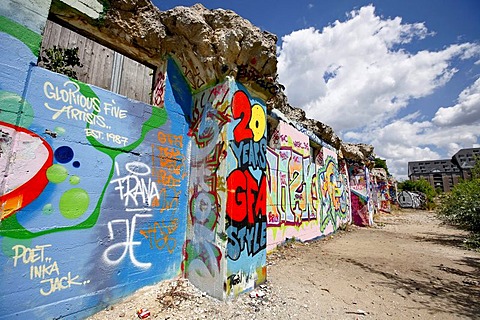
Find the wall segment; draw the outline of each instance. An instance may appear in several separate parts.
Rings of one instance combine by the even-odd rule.
[[[288,239],[309,240],[327,235],[337,230],[340,225],[347,223],[351,220],[350,211],[350,192],[344,163],[338,161],[337,154],[333,148],[324,147],[314,150],[310,145],[309,137],[281,120],[270,141],[270,145],[267,150],[268,202],[267,210],[268,232],[268,247],[270,251]]]
[[[188,122],[176,100],[165,70],[158,95],[158,107],[131,100],[108,91],[76,81],[35,66],[37,58],[31,49],[32,43],[11,32],[1,32],[2,60],[5,66],[0,73],[0,128],[2,132],[2,163],[0,241],[2,245],[0,257],[2,289],[0,289],[2,318],[17,315],[23,318],[37,319],[73,315],[80,318],[143,286],[180,275],[180,267],[183,260],[182,247],[185,240],[188,178]],[[7,31],[17,28],[18,24],[3,16],[1,29]]]

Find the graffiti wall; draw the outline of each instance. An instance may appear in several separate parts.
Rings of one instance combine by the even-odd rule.
[[[373,200],[376,212],[380,212],[391,213],[391,204],[395,202],[394,200],[396,197],[395,186],[395,182],[394,178],[388,175],[385,169],[381,168],[373,168],[370,177],[372,186]]]
[[[212,295],[222,299],[228,296],[234,296],[266,280],[266,217],[265,213],[266,199],[266,179],[265,175],[266,159],[266,125],[265,106],[260,102],[250,97],[247,91],[231,79],[194,96],[189,135],[192,137],[188,227],[185,245],[185,259],[183,265],[185,274],[195,285]]]
[[[159,86],[163,88],[156,99],[159,106],[147,105],[71,79],[30,64],[36,57],[29,44],[20,37],[4,32],[0,34],[1,58],[9,66],[0,70],[0,167],[3,173],[0,182],[1,205],[0,240],[2,250],[0,254],[0,280],[3,284],[0,289],[2,317],[9,318],[15,315],[25,319],[56,318],[73,314],[77,317],[87,315],[144,286],[179,275],[185,234],[187,204],[188,126],[179,106],[176,102],[167,75]],[[16,24],[4,18],[3,23]]]
[[[227,295],[236,295],[246,290],[250,289],[266,280],[266,247],[267,243],[266,230],[266,183],[266,177],[265,173],[266,165],[266,111],[263,103],[250,97],[246,90],[236,87],[231,103],[232,121],[228,134],[228,138],[230,151],[228,155],[228,171],[226,181],[227,188],[226,231],[228,239],[227,256]]]
[[[425,194],[418,192],[403,191],[398,194],[398,202],[401,208],[412,208],[416,209],[425,208],[426,201],[426,197]]]
[[[391,212],[391,205],[390,186],[388,182],[389,181],[379,181],[378,178],[375,182],[375,188],[374,188],[377,195],[377,200],[376,204],[377,210],[388,213]]]
[[[374,200],[368,171],[364,166],[347,164],[338,158],[336,150],[297,124],[293,126],[281,121],[267,142],[266,104],[230,77],[205,90],[206,81],[195,66],[176,63],[182,56],[159,61],[155,72],[150,105],[78,81],[37,66],[42,30],[49,12],[50,0],[35,0],[21,8],[20,2],[8,0],[0,10],[0,93],[0,282],[0,318],[40,319],[87,316],[144,286],[179,276],[185,276],[195,285],[212,296],[222,299],[235,296],[266,281],[266,252],[289,239],[309,240],[330,234],[353,219],[358,224],[371,226]],[[93,19],[104,7],[95,0],[95,8],[84,7]]]
[[[224,295],[224,283],[226,263],[225,258],[226,240],[224,228],[226,199],[225,162],[228,144],[226,135],[227,135],[228,124],[231,120],[230,115],[231,88],[229,81],[194,96],[189,135],[192,139],[190,171],[189,204],[188,229],[184,251],[185,255],[183,265],[185,276],[194,284],[211,295],[221,299]]]
[[[374,210],[373,206],[372,193],[369,170],[366,166],[356,163],[349,164],[348,175],[350,180],[351,196],[351,207],[353,224],[361,226],[369,226],[373,225],[373,216]]]
[[[267,236],[268,250],[273,249],[287,239],[309,240],[329,234],[337,230],[340,225],[346,223],[350,220],[350,193],[346,169],[343,162],[339,163],[336,152],[332,149],[325,147],[314,149],[310,146],[309,137],[289,125],[280,121],[271,138],[267,152]]]

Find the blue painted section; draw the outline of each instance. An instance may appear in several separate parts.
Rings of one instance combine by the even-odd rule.
[[[169,78],[169,83],[173,89],[173,93],[175,100],[180,106],[189,123],[191,122],[193,101],[192,95],[192,91],[185,78],[178,66],[172,58],[167,59],[167,71]]]
[[[18,170],[28,169],[35,163],[44,163],[48,170],[25,181],[41,191],[30,203],[22,206],[0,222],[0,283],[0,319],[42,319],[63,317],[81,318],[91,314],[142,287],[179,275],[186,229],[188,171],[188,128],[182,106],[178,104],[167,74],[165,97],[165,109],[161,110],[144,103],[134,101],[99,88],[76,83],[61,75],[29,65],[33,58],[30,50],[15,38],[0,33],[0,57],[3,65],[0,71],[0,90],[24,99],[33,112],[25,113],[25,104],[18,99],[18,109],[12,109],[5,99],[0,99],[0,123],[3,131],[10,130],[12,140],[4,145],[11,152],[16,152],[15,161]],[[22,178],[13,167],[2,180],[2,197],[21,188]],[[43,189],[36,181],[45,179],[45,175],[49,179]],[[6,118],[16,119],[14,124],[1,125]],[[39,145],[43,146],[44,158],[38,151]]]
[[[13,37],[5,33],[0,32],[0,42],[1,54],[0,65],[2,78],[0,85],[0,90],[5,91],[12,92],[18,95],[22,96],[29,69],[32,64],[36,63],[37,59],[28,47]]]
[[[36,42],[41,37],[35,32],[33,40],[3,28],[15,36],[0,32],[0,135],[2,177],[0,181],[0,283],[0,319],[84,318],[142,287],[177,276],[182,272],[204,290],[221,299],[248,290],[266,280],[266,110],[264,102],[251,97],[246,88],[230,79],[194,95],[181,69],[171,58],[163,70],[158,70],[159,80],[165,73],[164,94],[154,97],[165,104],[160,107],[154,107],[37,67]],[[236,103],[239,109],[233,110],[236,93],[247,95],[246,101]],[[43,25],[43,14],[35,15],[36,25]],[[248,218],[239,219],[240,207],[248,213]],[[230,276],[241,276],[240,282],[230,281]],[[248,201],[235,201],[248,194]],[[4,28],[12,21],[7,17]],[[246,130],[253,134],[244,136]]]

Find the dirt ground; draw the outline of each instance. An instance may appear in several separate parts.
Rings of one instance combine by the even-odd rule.
[[[298,319],[302,320],[325,319],[480,319],[480,252],[465,250],[462,245],[467,233],[441,224],[432,212],[408,210],[401,210],[388,214],[381,214],[376,220],[376,226],[371,228],[361,228],[353,226],[328,238],[311,242],[289,244],[268,255],[267,262],[267,283],[254,291],[244,294],[232,301],[222,302],[209,297],[196,289],[186,280],[167,281],[141,290],[118,304],[112,306],[88,319],[137,319],[136,310],[141,307],[149,309],[151,319]]]

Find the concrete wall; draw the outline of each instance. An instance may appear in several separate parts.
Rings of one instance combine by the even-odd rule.
[[[25,318],[51,318],[70,315],[80,318],[90,314],[146,285],[178,276],[186,276],[201,289],[218,298],[236,295],[266,281],[266,104],[252,96],[243,86],[231,79],[201,92],[194,92],[173,60],[159,62],[152,99],[157,106],[137,102],[91,85],[79,82],[36,66],[41,35],[4,16],[0,22],[1,53],[0,90],[1,167],[3,172],[0,182],[1,208],[0,239],[2,246],[0,257],[2,287],[0,291],[2,318],[16,315]]]
[[[263,102],[250,96],[246,89],[237,83],[234,88],[231,106],[232,120],[228,134],[229,150],[227,157],[228,165],[226,183],[227,188],[226,231],[228,239],[227,256],[227,295],[232,296],[249,289],[266,281],[266,248],[267,244],[266,229],[266,221],[267,185],[265,172],[266,166],[266,109]]]
[[[327,235],[337,230],[340,225],[349,222],[351,218],[350,207],[350,190],[345,166],[343,162],[339,163],[336,152],[333,148],[321,147],[316,154],[311,155],[311,147],[307,136],[281,120],[267,147],[267,178],[268,184],[267,221],[267,236],[268,250],[272,250],[287,239],[309,240]]]
[[[377,201],[376,206],[379,211],[387,212],[387,213],[391,212],[391,198],[389,185],[388,181],[376,181],[375,186],[376,191],[377,195]]]
[[[228,78],[225,82],[194,95],[189,135],[192,139],[189,198],[189,214],[184,266],[185,275],[199,288],[220,299],[240,293],[266,281],[266,178],[265,174],[266,122],[265,107],[262,101],[252,98],[242,85]]]
[[[412,208],[417,209],[424,208],[426,203],[426,197],[424,194],[415,192],[405,191],[403,191],[398,194],[398,202],[401,208]]]
[[[188,125],[175,99],[167,75],[162,99],[166,102],[160,107],[155,107],[125,98],[99,88],[71,80],[66,77],[35,66],[36,57],[23,41],[5,33],[0,33],[2,63],[6,66],[0,70],[0,127],[2,134],[0,164],[3,172],[1,182],[2,220],[0,226],[0,239],[2,246],[0,258],[2,288],[0,289],[2,317],[8,318],[14,315],[31,319],[49,318],[74,314],[78,317],[92,313],[118,298],[146,285],[180,275],[186,225],[188,174]],[[13,23],[4,18],[3,23]]]

